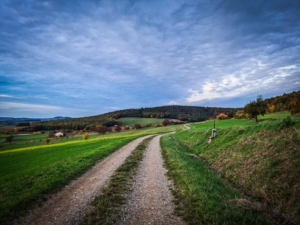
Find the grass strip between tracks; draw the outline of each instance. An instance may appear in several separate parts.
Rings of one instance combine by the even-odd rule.
[[[112,177],[107,187],[103,189],[102,194],[96,198],[92,204],[92,208],[86,215],[82,220],[81,224],[99,224],[103,225],[114,224],[117,222],[120,217],[121,206],[126,203],[126,198],[130,192],[132,186],[132,182],[138,170],[138,167],[143,158],[145,150],[146,150],[149,142],[154,136],[144,140],[144,141],[140,143],[132,153],[126,160],[123,165],[118,168],[115,173]]]

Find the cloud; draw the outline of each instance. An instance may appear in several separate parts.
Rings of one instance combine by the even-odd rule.
[[[0,98],[13,98],[13,96],[12,95],[4,94],[0,94]]]
[[[10,117],[20,115],[20,114],[29,117],[35,117],[35,114],[39,116],[44,115],[44,117],[51,117],[57,113],[62,116],[66,115],[66,113],[69,115],[75,115],[72,113],[86,112],[86,110],[77,108],[73,109],[63,107],[46,105],[29,104],[25,103],[7,102],[0,102],[0,108],[1,112],[0,116],[5,116],[9,115]],[[9,113],[7,114],[4,113]]]
[[[73,109],[78,107],[87,109],[87,115],[102,113],[115,107],[120,109],[125,108],[163,105],[171,103],[182,104],[209,104],[215,101],[221,104],[223,98],[230,107],[230,99],[234,100],[237,96],[248,97],[261,93],[266,95],[279,94],[300,89],[298,78],[299,74],[300,31],[299,4],[293,1],[272,3],[257,1],[238,3],[231,1],[130,1],[117,2],[113,1],[4,1],[0,2],[1,17],[0,22],[0,82],[2,95],[19,96],[26,104],[43,105],[53,105]]]

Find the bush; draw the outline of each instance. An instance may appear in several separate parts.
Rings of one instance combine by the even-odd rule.
[[[219,120],[223,120],[228,118],[226,114],[222,113],[221,113],[217,116],[215,117]]]
[[[143,127],[141,125],[137,123],[137,124],[134,125],[135,129],[141,129]]]
[[[54,137],[54,133],[53,132],[49,132],[48,136],[49,138],[53,138]]]
[[[85,133],[83,136],[83,139],[86,140],[89,138],[89,133]]]
[[[295,125],[295,122],[291,120],[291,118],[290,117],[286,117],[282,122],[280,126],[280,129],[287,128],[292,126]]]
[[[51,140],[51,138],[46,138],[45,141],[48,145]]]
[[[169,120],[165,119],[162,124],[163,126],[167,126],[169,124]]]
[[[238,110],[235,115],[235,118],[241,119],[246,118],[246,115],[245,115],[243,110]]]
[[[121,126],[117,125],[116,127],[115,125],[114,131],[119,132],[122,130]]]

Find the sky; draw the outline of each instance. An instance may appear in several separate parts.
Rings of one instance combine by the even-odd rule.
[[[16,117],[47,118],[57,116],[81,117],[95,115],[122,109],[174,105],[229,107],[242,107],[261,94],[264,99],[300,90],[300,0],[256,0],[246,1],[234,0],[220,1],[200,0],[196,1],[164,0],[101,0],[97,1],[65,0],[0,0],[0,117]]]

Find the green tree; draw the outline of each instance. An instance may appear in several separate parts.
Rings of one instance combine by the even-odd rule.
[[[264,113],[265,115],[267,109],[267,105],[264,101],[262,97],[262,95],[259,95],[256,100],[257,101],[251,101],[245,106],[244,111],[246,113],[249,115],[249,118],[254,118],[257,123],[258,121],[258,115],[260,115],[264,116]]]

